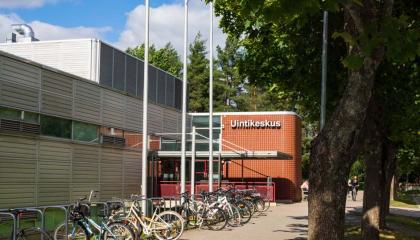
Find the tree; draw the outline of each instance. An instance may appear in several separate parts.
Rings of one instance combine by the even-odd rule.
[[[410,62],[419,52],[418,42],[419,34],[417,22],[412,20],[417,16],[411,11],[393,11],[393,0],[373,1],[369,0],[357,1],[326,1],[322,4],[317,1],[254,1],[250,0],[238,1],[221,0],[216,2],[216,12],[222,16],[221,24],[225,31],[242,38],[242,44],[246,50],[246,54],[242,69],[250,76],[249,80],[265,85],[275,85],[278,89],[288,93],[307,109],[318,109],[318,82],[309,80],[319,79],[319,64],[321,32],[320,22],[322,9],[330,11],[330,27],[335,33],[329,47],[329,79],[334,79],[329,85],[335,84],[337,90],[329,91],[328,119],[324,128],[312,143],[310,159],[310,174],[311,194],[309,200],[309,239],[344,239],[344,218],[347,187],[346,181],[352,165],[361,150],[362,129],[367,115],[373,92],[378,86],[375,82],[379,67],[385,58],[391,62]],[[406,5],[402,9],[410,9],[410,1],[401,1]],[[311,111],[310,115],[314,118],[318,116],[318,111]],[[342,66],[334,65],[341,58]]]
[[[170,42],[169,42],[162,48],[158,49],[152,44],[149,49],[149,63],[159,68],[172,74],[177,77],[180,77],[182,66],[179,55]],[[128,48],[126,51],[127,53],[136,57],[140,59],[144,59],[144,49],[145,47],[143,43],[134,48]]]

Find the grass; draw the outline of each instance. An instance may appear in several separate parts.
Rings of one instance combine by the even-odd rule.
[[[399,230],[393,230],[389,229],[380,231],[380,240],[413,240],[418,239],[418,237],[410,236],[409,232],[418,231],[416,232],[420,233],[420,218],[416,218],[403,216],[399,215],[391,215],[387,217],[388,226],[393,224],[400,226]],[[346,226],[345,240],[361,240],[361,226]]]
[[[413,199],[412,197],[412,193],[404,192],[400,192],[398,193],[397,194],[397,198],[393,200],[391,200],[391,206],[395,207],[410,208],[418,208],[417,204],[416,203]]]

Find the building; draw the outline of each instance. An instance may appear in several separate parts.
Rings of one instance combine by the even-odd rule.
[[[23,206],[36,206],[62,204],[72,202],[93,188],[100,191],[100,199],[106,200],[112,197],[126,197],[133,193],[140,193],[141,166],[143,62],[96,39],[81,39],[82,40],[47,41],[0,44],[0,208]],[[221,180],[240,182],[274,182],[276,199],[298,200],[297,187],[300,182],[300,118],[292,112],[269,112],[265,113],[215,113],[215,137],[221,132],[222,140],[214,144],[215,151],[221,149]],[[179,169],[179,143],[181,128],[181,80],[153,66],[149,66],[149,146],[151,150],[149,168],[150,195],[165,194],[164,188],[176,189]],[[198,134],[206,135],[206,114],[190,114],[187,121],[189,126],[196,126]],[[197,181],[207,179],[205,154],[197,157]],[[197,137],[197,150],[205,152],[208,147],[205,137]],[[265,152],[263,156],[251,155],[256,151]],[[277,155],[271,157],[273,150]]]

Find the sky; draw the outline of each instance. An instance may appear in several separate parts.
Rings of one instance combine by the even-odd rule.
[[[144,0],[0,0],[0,42],[5,42],[6,36],[11,32],[10,25],[14,23],[27,23],[34,29],[35,37],[41,40],[52,40],[82,38],[98,38],[123,50],[129,47],[133,47],[144,42],[145,12]],[[150,44],[154,44],[158,47],[163,47],[167,42],[171,42],[178,51],[182,54],[183,42],[184,0],[150,0],[151,7],[150,12]],[[189,0],[189,44],[199,31],[207,41],[209,34],[210,15],[209,8],[202,0]],[[218,45],[223,46],[226,37],[218,27],[219,20],[215,17],[214,24],[214,46]]]

